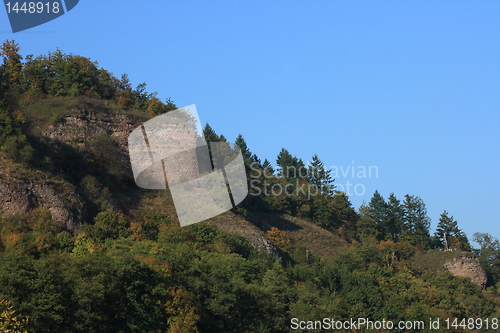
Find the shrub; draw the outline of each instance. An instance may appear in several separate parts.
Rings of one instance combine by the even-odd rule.
[[[12,135],[7,137],[3,145],[2,150],[11,158],[19,162],[27,163],[32,159],[34,151],[33,147],[30,144],[27,140],[26,136],[23,134],[19,134],[17,135]]]

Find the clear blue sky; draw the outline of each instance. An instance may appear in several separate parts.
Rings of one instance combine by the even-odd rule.
[[[134,85],[144,82],[163,99],[170,97],[179,106],[196,104],[203,124],[207,122],[231,141],[241,132],[253,153],[274,162],[282,146],[307,162],[315,152],[329,166],[338,166],[337,184],[358,184],[358,193],[365,191],[364,195],[352,195],[351,200],[356,208],[377,189],[385,198],[393,191],[401,200],[406,193],[420,196],[427,205],[434,229],[443,210],[449,211],[469,237],[476,231],[487,232],[500,238],[499,195],[500,181],[500,1],[177,1],[106,1],[80,0],[79,4],[69,13],[51,22],[24,32],[12,35],[5,11],[0,10],[0,33],[2,40],[14,39],[21,45],[21,54],[45,54],[58,48],[66,52],[88,57],[116,75],[128,73]],[[377,166],[378,174],[369,178],[343,177],[339,169],[354,166]]]

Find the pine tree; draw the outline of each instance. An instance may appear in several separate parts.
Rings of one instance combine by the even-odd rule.
[[[302,159],[298,159],[297,157],[291,155],[289,151],[283,148],[282,149],[278,156],[276,161],[279,168],[278,171],[281,177],[293,182],[298,179],[307,177],[307,173]]]
[[[240,149],[242,153],[242,155],[246,164],[251,165],[262,168],[262,164],[261,160],[257,157],[257,155],[252,153],[249,149],[245,140],[241,134],[239,134],[235,141],[235,143]]]
[[[466,236],[458,227],[458,223],[453,217],[448,215],[449,213],[445,210],[440,216],[439,222],[435,234],[435,238],[439,240],[439,245],[444,246],[445,244],[444,237],[446,237],[446,244],[448,248],[452,248],[457,247],[461,248],[465,250],[470,250],[470,246]]]
[[[357,237],[361,240],[378,235],[377,227],[374,221],[371,216],[371,209],[364,200],[362,204],[358,209],[359,218],[356,223],[357,227]]]
[[[384,240],[390,238],[391,231],[389,225],[388,206],[383,197],[378,191],[375,191],[373,196],[370,201],[368,205],[368,217],[373,221],[376,231],[376,237],[380,240]]]
[[[284,148],[283,147],[281,151],[278,155],[276,160],[278,167],[278,171],[279,175],[283,178],[287,178],[287,170],[293,166],[293,161],[294,159],[292,155]]]
[[[329,197],[329,202],[328,207],[333,213],[338,224],[337,229],[338,233],[345,239],[349,241],[357,238],[356,231],[356,224],[359,217],[352,206],[348,196],[344,193],[340,191],[336,191],[335,195],[333,197]]]
[[[207,123],[203,129],[203,134],[207,143],[212,142],[219,142],[220,140],[220,138],[209,124]]]
[[[333,195],[335,186],[333,184],[334,180],[331,176],[331,170],[326,170],[323,162],[319,158],[316,154],[312,157],[312,161],[308,169],[308,180],[311,185],[316,188],[318,192],[324,194]]]
[[[265,159],[262,165],[262,169],[266,171],[266,175],[272,175],[276,172],[275,171],[270,162],[266,159]]]
[[[262,168],[262,162],[258,157],[256,154],[252,154],[250,158],[251,162],[256,164],[258,166]]]
[[[398,200],[394,193],[391,193],[388,198],[387,202],[388,214],[388,231],[391,236],[392,240],[397,241],[402,232],[404,212],[403,208],[399,199]]]
[[[420,197],[406,194],[404,204],[403,202],[404,213],[403,234],[405,235],[405,239],[409,241],[413,244],[420,244],[425,247],[430,246],[430,237],[429,233],[430,223],[430,219],[427,215],[426,205]]]

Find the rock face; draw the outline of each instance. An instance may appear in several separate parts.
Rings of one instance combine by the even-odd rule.
[[[0,205],[2,213],[5,217],[26,214],[39,207],[47,208],[51,213],[52,218],[57,221],[60,227],[69,230],[74,230],[83,224],[86,218],[83,201],[72,191],[62,191],[52,184],[35,182],[35,181],[12,178],[7,180],[0,180]]]
[[[227,214],[219,216],[221,217],[215,221],[215,224],[218,229],[232,233],[236,233],[248,239],[251,245],[255,248],[260,250],[264,249],[270,254],[277,254],[278,250],[271,241],[264,237],[263,232],[251,223],[237,216]]]
[[[443,266],[446,270],[450,271],[453,275],[467,277],[471,279],[473,283],[477,284],[479,286],[484,290],[487,282],[487,277],[476,256],[472,255],[468,255],[446,261]]]
[[[63,228],[72,231],[82,225],[88,218],[84,202],[74,186],[67,181],[57,180],[42,171],[23,167],[21,172],[16,172],[16,165],[9,164],[4,158],[0,157],[0,213],[6,217],[17,215],[24,215],[39,207],[47,208],[51,213],[53,219]],[[127,137],[135,126],[129,116],[100,113],[85,109],[73,110],[61,122],[43,129],[35,129],[40,140],[52,147],[59,143],[70,144],[76,142],[82,153],[85,149],[86,143],[105,132],[119,147],[121,153],[119,163],[130,170],[130,164],[127,153]]]
[[[105,132],[109,134],[122,149],[127,149],[127,139],[129,134],[135,127],[131,120],[125,115],[114,115],[99,113],[91,110],[83,109],[71,110],[72,115],[64,116],[64,121],[55,125],[50,125],[47,130],[43,131],[42,135],[52,140],[68,143],[76,139],[81,146],[84,141],[97,136]]]

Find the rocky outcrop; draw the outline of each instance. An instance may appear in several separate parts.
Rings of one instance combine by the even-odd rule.
[[[249,222],[242,218],[232,214],[226,213],[215,220],[215,225],[218,229],[229,232],[238,234],[248,239],[248,240],[253,247],[260,250],[266,250],[269,254],[274,254],[279,253],[277,249],[271,241],[269,241],[259,229]]]
[[[65,180],[57,180],[52,176],[41,171],[32,169],[27,166],[17,166],[0,157],[0,166],[2,170],[0,174],[0,213],[6,217],[17,215],[24,215],[39,207],[47,208],[51,213],[53,219],[63,228],[69,230],[75,230],[87,220],[87,214],[83,200],[79,195],[75,187]],[[83,108],[69,110],[67,116],[62,117],[60,121],[45,128],[34,130],[39,139],[50,147],[57,153],[59,143],[75,145],[75,143],[84,151],[89,142],[105,132],[118,145],[121,152],[127,152],[127,137],[135,126],[133,122],[128,116],[97,112]],[[121,153],[119,162],[125,167],[130,168],[130,163],[127,158],[127,154]]]
[[[47,208],[51,213],[52,218],[63,228],[69,230],[74,230],[83,224],[86,218],[85,214],[83,201],[78,197],[73,189],[63,189],[55,184],[41,183],[31,180],[14,179],[0,180],[0,205],[2,214],[6,217],[10,216],[26,214],[39,207]],[[64,184],[63,187],[68,187],[70,184]]]
[[[484,290],[487,282],[487,277],[485,272],[481,266],[476,256],[472,255],[466,255],[468,256],[463,256],[446,261],[443,265],[444,269],[450,271],[453,275],[467,277],[471,279],[471,281],[479,286]]]
[[[50,126],[44,131],[42,131],[42,135],[52,140],[66,143],[70,143],[76,140],[81,146],[85,142],[103,133],[107,133],[122,149],[127,149],[128,136],[136,126],[130,118],[125,115],[121,115],[98,113],[94,111],[86,109],[72,109],[70,114],[62,118],[61,122]]]

